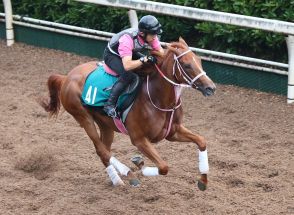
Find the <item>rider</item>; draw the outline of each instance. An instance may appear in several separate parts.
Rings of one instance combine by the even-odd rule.
[[[122,31],[113,36],[107,46],[104,52],[104,60],[105,64],[104,66],[105,70],[109,73],[114,73],[118,74],[119,78],[113,86],[111,90],[110,96],[103,109],[109,116],[113,117],[117,117],[116,108],[116,104],[119,96],[126,88],[130,84],[135,80],[136,76],[132,71],[146,63],[151,63],[156,64],[156,58],[151,55],[147,56],[143,55],[140,51],[150,50],[154,50],[159,51],[163,53],[163,50],[161,46],[157,35],[160,35],[162,32],[161,24],[159,22],[154,16],[150,15],[146,15],[141,18],[138,24],[138,28],[130,28]]]

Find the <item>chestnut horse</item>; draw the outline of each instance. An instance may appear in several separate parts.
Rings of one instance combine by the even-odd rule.
[[[143,175],[147,176],[166,175],[168,172],[168,164],[163,159],[152,144],[163,140],[164,138],[170,141],[185,142],[192,142],[197,144],[199,151],[199,168],[201,175],[198,185],[200,190],[205,190],[207,185],[207,174],[209,169],[205,139],[201,136],[193,133],[182,125],[183,112],[180,97],[182,87],[190,87],[201,91],[204,96],[214,95],[215,85],[202,69],[201,60],[196,54],[191,51],[184,40],[181,37],[178,42],[174,42],[167,46],[164,54],[154,53],[158,60],[158,65],[145,65],[138,69],[146,75],[147,74],[131,110],[126,118],[125,125],[132,144],[137,147],[140,152],[151,160],[157,167],[146,167],[141,159],[133,161],[141,170]],[[94,144],[97,154],[106,168],[106,170],[111,180],[114,185],[121,185],[124,183],[118,174],[127,176],[131,185],[135,186],[140,183],[131,170],[111,154],[111,146],[113,142],[114,135],[114,131],[119,132],[114,123],[113,119],[99,112],[85,106],[81,102],[81,96],[84,84],[87,77],[97,66],[97,62],[89,62],[78,66],[69,72],[67,76],[56,74],[51,75],[48,80],[49,96],[50,98],[41,102],[42,107],[51,115],[57,115],[61,104],[67,112],[71,114],[75,119],[84,129]],[[98,134],[95,124],[99,126],[100,132]]]

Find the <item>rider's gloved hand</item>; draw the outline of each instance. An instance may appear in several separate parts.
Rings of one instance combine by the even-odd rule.
[[[153,56],[152,55],[148,55],[147,58],[147,62],[150,63],[156,64],[157,63],[157,59]]]

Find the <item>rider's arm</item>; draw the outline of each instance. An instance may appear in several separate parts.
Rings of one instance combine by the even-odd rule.
[[[139,60],[132,60],[132,56],[126,56],[122,58],[123,65],[125,70],[127,71],[135,69],[143,65],[143,64],[144,63]],[[147,59],[145,55],[144,60],[144,62],[147,62]]]
[[[164,51],[160,44],[159,38],[156,36],[154,40],[151,42],[150,46],[151,46],[153,50],[158,51],[163,54],[164,52]]]
[[[139,60],[132,60],[132,55],[133,55],[132,51],[134,46],[133,40],[129,35],[125,34],[119,40],[119,44],[118,51],[120,56],[121,56],[124,68],[127,71],[132,70],[139,67],[143,65],[143,64],[144,63]],[[145,56],[144,58],[144,62],[147,62],[147,58]]]

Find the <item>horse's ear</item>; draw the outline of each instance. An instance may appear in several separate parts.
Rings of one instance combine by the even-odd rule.
[[[172,46],[174,45],[167,45],[167,48],[178,55],[180,54],[179,50],[176,48]]]
[[[182,37],[179,37],[179,42],[183,44],[188,47],[188,45]]]

